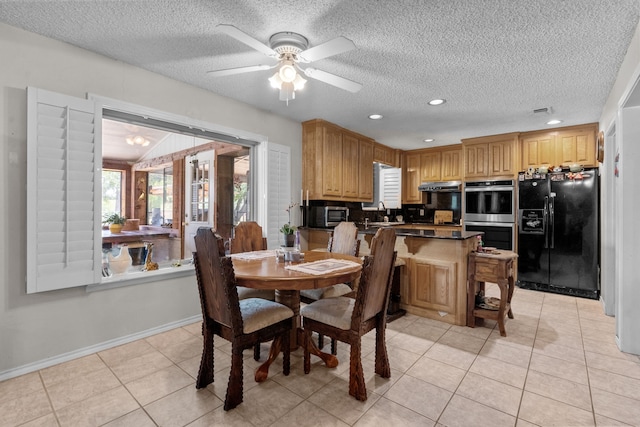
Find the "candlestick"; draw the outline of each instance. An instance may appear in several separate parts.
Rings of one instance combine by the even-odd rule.
[[[306,191],[306,196],[307,206],[309,206],[309,190]]]
[[[301,189],[300,205],[302,207],[304,205],[303,194],[303,190]]]

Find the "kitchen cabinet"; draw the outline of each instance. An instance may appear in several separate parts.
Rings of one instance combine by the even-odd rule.
[[[404,190],[403,193],[403,203],[408,204],[413,204],[422,203],[422,195],[418,188],[421,182],[420,154],[405,154],[403,185]]]
[[[342,192],[342,197],[354,200],[358,199],[358,186],[359,170],[358,166],[359,158],[359,142],[357,137],[347,133],[342,133],[342,183],[343,187]]]
[[[371,201],[373,197],[373,140],[322,120],[316,119],[303,123],[303,190],[309,190],[309,199],[314,200],[361,201]]]
[[[397,158],[397,154],[398,150],[392,148],[382,144],[375,142],[374,145],[374,150],[373,161],[385,164],[391,166],[395,167],[399,167],[399,163]]]
[[[300,233],[301,237],[301,245],[303,250],[318,250],[327,249],[329,240],[331,236],[332,230],[328,229],[319,229],[303,228]]]
[[[487,144],[474,144],[476,145],[465,146],[463,150],[464,152],[464,177],[466,178],[487,177],[488,158],[487,154],[488,148]]]
[[[410,267],[410,288],[409,303],[414,306],[426,309],[449,313],[454,313],[456,310],[456,294],[457,280],[456,276],[457,266],[456,262],[432,259],[414,257],[409,259]]]
[[[522,156],[521,161],[521,170],[525,170],[531,167],[536,168],[543,165],[550,166],[568,166],[575,163],[588,167],[597,167],[596,152],[596,135],[598,131],[598,123],[552,129],[548,130],[522,133],[520,139]]]
[[[461,180],[462,148],[458,145],[454,146],[446,146],[434,148],[408,151],[404,153],[404,172],[405,174],[403,182],[404,189],[403,198],[403,203],[422,203],[422,196],[417,187],[424,182],[452,181]]]
[[[521,148],[522,156],[521,169],[525,170],[531,167],[536,168],[541,165],[555,165],[555,139],[553,135],[546,133],[538,134],[529,134],[521,136]]]
[[[462,161],[462,148],[457,148],[455,149],[443,150],[441,156],[441,181],[458,181],[462,179],[462,173],[461,169]]]
[[[358,144],[358,199],[362,201],[372,201],[374,193],[373,184],[373,170],[374,148],[374,142],[371,140],[359,139]]]
[[[466,139],[462,140],[464,159],[464,179],[507,177],[514,177],[518,171],[518,165],[516,161],[519,133],[505,134]]]
[[[440,181],[441,177],[441,151],[431,151],[420,155],[421,182],[431,182]]]

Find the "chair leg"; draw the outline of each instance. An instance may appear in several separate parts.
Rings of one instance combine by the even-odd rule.
[[[318,334],[318,347],[321,351],[324,346],[324,335],[320,334]]]
[[[337,355],[337,340],[334,338],[332,338],[331,341],[331,354],[333,355]]]
[[[260,359],[260,354],[261,350],[260,346],[260,342],[257,342],[254,347],[254,356],[253,356],[255,361],[259,361]]]
[[[282,341],[283,343],[283,374],[287,377],[290,373],[290,353],[291,349],[290,340],[290,335],[291,337],[290,331],[286,331],[283,335]]]
[[[383,378],[389,378],[391,374],[389,360],[387,351],[386,347],[385,332],[385,325],[379,326],[376,329],[376,342],[375,365],[375,373],[379,375]]]
[[[203,351],[198,375],[196,383],[196,389],[204,388],[214,381],[214,337],[211,326],[212,325],[206,326],[206,319],[203,323]]]
[[[310,372],[310,355],[309,348],[311,340],[311,330],[305,328],[303,331],[303,339],[304,369],[304,373],[307,374]]]
[[[361,361],[361,342],[359,337],[357,340],[351,343],[350,354],[349,392],[349,394],[361,401],[367,401],[367,395],[363,369]]]
[[[243,359],[242,350],[237,348],[232,344],[232,360],[228,385],[225,399],[224,410],[227,411],[236,407],[243,401]]]

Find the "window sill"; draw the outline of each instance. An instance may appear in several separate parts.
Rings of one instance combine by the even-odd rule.
[[[190,276],[195,274],[195,269],[193,263],[185,259],[180,267],[175,267],[168,263],[164,265],[161,264],[159,270],[145,271],[141,270],[142,266],[137,266],[139,269],[134,270],[135,266],[127,272],[122,274],[115,274],[110,277],[104,277],[100,283],[87,285],[86,292],[93,292],[145,283],[182,277]]]

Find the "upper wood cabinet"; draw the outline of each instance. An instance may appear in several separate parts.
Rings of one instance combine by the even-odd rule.
[[[424,153],[420,155],[421,182],[429,182],[440,181],[441,177],[441,151],[430,151]]]
[[[461,146],[455,145],[408,151],[404,153],[403,203],[409,204],[422,203],[422,196],[417,187],[423,182],[429,182],[461,180],[462,150]]]
[[[403,170],[404,174],[403,181],[403,195],[402,202],[406,204],[411,204],[422,203],[422,196],[418,188],[421,182],[420,178],[421,176],[420,157],[420,153],[411,154],[407,152],[404,156],[404,166]]]
[[[518,171],[518,165],[516,161],[516,155],[518,151],[518,141],[519,133],[510,133],[462,140],[463,151],[464,155],[464,179],[484,178],[488,177],[515,176]]]
[[[374,141],[366,139],[358,139],[358,199],[362,201],[372,201],[374,192],[373,183],[373,172],[374,150]]]
[[[395,167],[399,167],[399,161],[398,156],[399,150],[395,149],[379,143],[374,141],[374,150],[373,161],[386,164]]]
[[[462,150],[459,146],[458,148],[442,150],[441,157],[441,181],[454,181],[462,179]]]
[[[373,199],[373,164],[374,144],[373,140],[322,120],[316,119],[303,123],[303,189],[309,191],[310,200],[370,201]]]
[[[358,200],[359,181],[358,183],[359,173],[358,165],[359,161],[359,142],[357,136],[342,132],[342,183],[343,187],[342,196],[347,199]]]
[[[598,131],[598,123],[552,129],[548,130],[522,133],[520,138],[522,147],[521,170],[525,170],[530,167],[536,168],[543,165],[550,166],[566,166],[576,163],[586,166],[593,167],[598,166],[596,158],[596,135]]]

